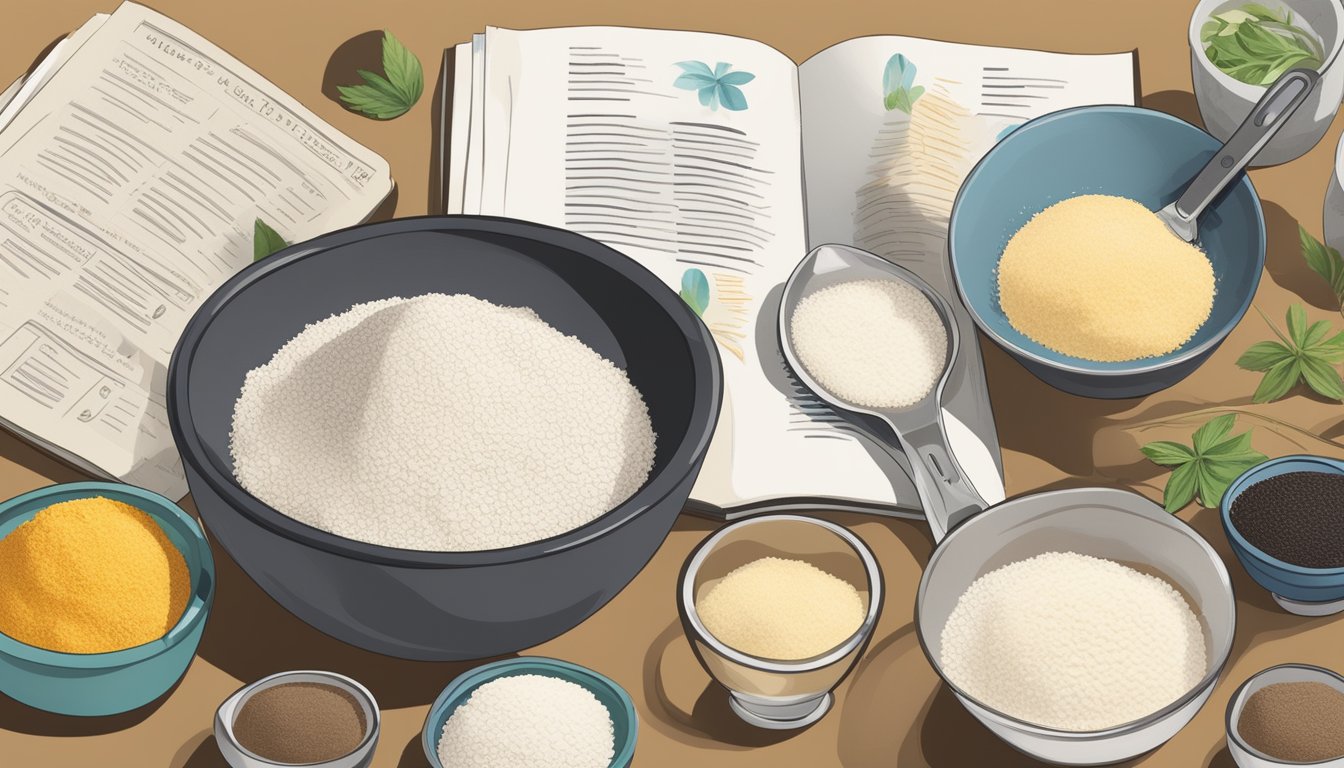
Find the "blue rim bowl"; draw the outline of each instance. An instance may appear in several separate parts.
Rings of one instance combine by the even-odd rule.
[[[498,678],[528,674],[549,676],[577,684],[589,691],[607,708],[613,722],[615,749],[610,768],[628,768],[632,763],[637,739],[638,717],[630,696],[619,684],[599,673],[576,664],[552,658],[531,656],[507,659],[482,665],[460,675],[449,684],[431,706],[422,731],[422,748],[432,768],[445,768],[437,756],[438,742],[446,721],[460,705],[466,702],[473,692],[482,685]]]
[[[137,507],[156,521],[183,556],[191,576],[191,596],[183,614],[166,635],[148,643],[115,652],[91,654],[74,654],[36,648],[0,633],[0,691],[25,704],[57,714],[81,716],[104,716],[130,711],[156,700],[176,684],[193,660],[215,594],[215,567],[209,546],[197,521],[169,499],[147,490],[114,482],[78,482],[47,486],[0,503],[0,539],[48,506],[69,500],[101,496]]]
[[[1290,455],[1263,462],[1245,471],[1229,485],[1220,503],[1220,515],[1225,533],[1241,565],[1258,584],[1276,595],[1299,602],[1320,603],[1344,599],[1344,568],[1310,568],[1297,565],[1275,558],[1252,544],[1238,531],[1231,518],[1232,505],[1242,492],[1259,481],[1291,472],[1319,472],[1344,475],[1344,462],[1320,456],[1304,455]]]
[[[949,223],[949,248],[952,270],[959,295],[979,329],[1038,378],[1063,391],[1088,397],[1121,398],[1145,396],[1179,382],[1209,357],[1248,310],[1265,262],[1265,225],[1259,200],[1249,178],[1243,175],[1199,218],[1200,242],[1215,271],[1215,298],[1210,317],[1189,341],[1168,355],[1123,362],[1096,362],[1065,355],[1031,340],[1008,322],[997,297],[997,264],[1007,242],[1032,216],[1054,203],[1082,194],[1108,194],[1129,197],[1156,211],[1173,200],[1222,144],[1204,131],[1166,113],[1130,106],[1090,106],[1057,111],[1026,123],[1009,133],[980,160],[959,189]]]

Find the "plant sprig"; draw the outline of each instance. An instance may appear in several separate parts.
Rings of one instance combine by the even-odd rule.
[[[1231,9],[1212,15],[1201,29],[1201,41],[1205,46],[1205,53],[1210,62],[1234,79],[1253,85],[1269,85],[1292,67],[1319,69],[1324,63],[1324,52],[1319,40],[1304,29],[1292,23],[1292,13],[1286,8],[1276,12],[1261,4],[1248,3],[1237,9]]]
[[[261,260],[290,245],[279,233],[258,217],[254,223],[254,235],[253,242],[254,262]]]
[[[1143,454],[1157,465],[1173,468],[1164,489],[1163,504],[1167,511],[1173,513],[1184,507],[1197,496],[1203,506],[1210,507],[1219,503],[1228,485],[1245,470],[1266,460],[1266,456],[1251,448],[1251,430],[1229,437],[1236,415],[1229,413],[1210,419],[1192,434],[1192,447],[1172,441],[1155,441],[1140,447]]]
[[[365,83],[346,86],[336,86],[342,101],[351,109],[380,120],[395,118],[409,110],[418,100],[422,94],[424,85],[422,67],[419,59],[390,32],[385,30],[382,41],[382,64],[385,76],[364,69],[356,70]]]
[[[1308,325],[1304,305],[1296,304],[1289,307],[1286,317],[1288,335],[1281,331],[1261,312],[1262,317],[1280,340],[1259,342],[1251,346],[1236,362],[1240,368],[1265,373],[1253,397],[1253,402],[1262,403],[1282,398],[1301,380],[1317,393],[1335,400],[1344,400],[1344,382],[1334,366],[1344,360],[1344,332],[1329,335],[1332,330],[1328,321],[1318,321]]]
[[[1309,268],[1325,279],[1344,309],[1344,260],[1339,251],[1319,241],[1303,227],[1299,224],[1299,235],[1304,259]]]

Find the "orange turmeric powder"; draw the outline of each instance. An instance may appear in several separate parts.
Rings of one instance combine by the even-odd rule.
[[[22,643],[49,650],[71,653],[104,653],[137,646],[164,636],[185,611],[191,582],[184,558],[156,522],[144,512],[128,504],[101,497],[60,502],[42,510],[0,540],[0,632]]]

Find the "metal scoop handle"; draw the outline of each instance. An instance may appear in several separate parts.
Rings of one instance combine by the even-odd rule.
[[[913,429],[902,429],[893,424],[893,429],[905,454],[909,458],[914,482],[935,542],[941,541],[952,528],[985,508],[987,503],[970,484],[964,472],[948,449],[948,442],[941,415],[936,421]]]
[[[1268,88],[1249,114],[1219,151],[1213,156],[1174,204],[1175,221],[1169,222],[1193,233],[1185,240],[1193,242],[1197,218],[1211,203],[1245,168],[1283,126],[1316,86],[1319,76],[1313,69],[1292,69],[1285,73]]]

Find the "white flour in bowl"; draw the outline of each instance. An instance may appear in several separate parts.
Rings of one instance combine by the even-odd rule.
[[[653,468],[655,437],[644,399],[623,371],[578,340],[546,324],[531,309],[503,307],[466,295],[431,294],[364,303],[307,327],[263,365],[249,372],[234,409],[231,442],[236,477],[243,488],[281,513],[312,526],[349,539],[391,547],[436,551],[470,551],[502,548],[548,538],[582,526],[619,505],[643,485]]]
[[[998,711],[1035,724],[1068,731],[1102,730],[1146,717],[1168,706],[1193,689],[1207,672],[1205,638],[1199,620],[1180,592],[1162,579],[1109,560],[1068,552],[1049,552],[999,568],[976,579],[959,600],[942,630],[940,660],[946,678],[973,698]]]

